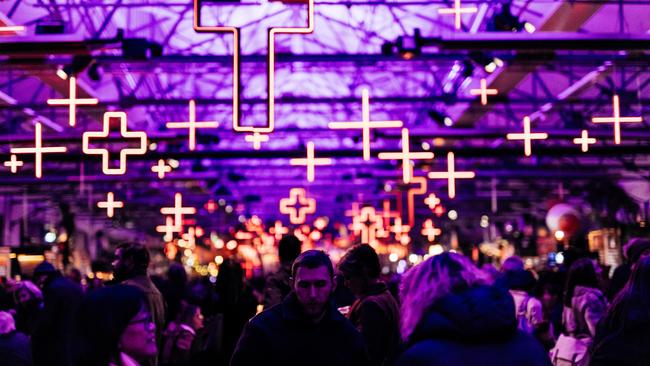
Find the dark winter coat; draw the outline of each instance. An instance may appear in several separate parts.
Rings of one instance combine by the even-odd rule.
[[[549,366],[550,361],[542,346],[532,336],[517,330],[517,322],[512,298],[507,290],[496,287],[479,286],[456,294],[451,294],[437,301],[425,315],[410,338],[409,347],[398,359],[396,366],[494,366]]]
[[[295,295],[291,293],[283,302],[264,311],[252,319],[245,327],[232,358],[230,365],[235,366],[268,365],[297,366],[367,366],[367,356],[363,339],[361,335],[348,320],[333,307],[329,308],[321,321],[313,324],[304,314]]]
[[[606,317],[598,324],[595,337],[592,345],[590,366],[646,366],[650,365],[650,320],[647,316],[647,311],[640,311],[633,309],[626,314],[627,318],[623,323],[617,323]]]
[[[14,331],[9,333],[0,335],[0,366],[33,366],[29,338],[23,333]]]

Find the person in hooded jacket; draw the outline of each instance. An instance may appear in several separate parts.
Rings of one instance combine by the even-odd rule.
[[[401,335],[408,348],[397,360],[396,366],[443,366],[465,365],[478,366],[546,366],[550,365],[550,359],[540,344],[530,335],[518,330],[513,300],[506,288],[492,285],[486,275],[464,256],[453,253],[445,253],[429,258],[411,269],[404,277],[401,290],[402,308]]]
[[[604,315],[607,308],[607,302],[603,293],[600,288],[599,269],[592,259],[586,258],[582,258],[573,263],[569,269],[565,288],[563,318],[563,325],[565,333],[581,339],[592,339],[595,335],[597,324]]]

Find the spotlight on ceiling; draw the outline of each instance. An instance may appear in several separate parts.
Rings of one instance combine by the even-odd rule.
[[[422,42],[422,38],[420,33],[420,29],[415,28],[413,36],[401,36],[397,38],[396,46],[397,50],[401,57],[407,60],[411,59],[416,56],[421,54]]]
[[[433,109],[428,111],[428,114],[431,119],[437,124],[442,127],[449,127],[453,126],[454,123],[452,119],[448,116],[443,113]]]
[[[525,21],[520,21],[518,17],[512,14],[510,1],[501,5],[500,12],[495,13],[492,19],[488,23],[487,29],[490,31],[495,31],[518,32],[524,30],[529,33],[532,33],[536,31],[536,27],[532,23]]]

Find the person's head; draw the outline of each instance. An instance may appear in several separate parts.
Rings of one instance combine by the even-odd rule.
[[[34,281],[40,288],[44,288],[45,284],[52,278],[60,275],[60,272],[50,263],[46,261],[43,261],[35,267],[33,274]]]
[[[431,257],[410,269],[404,276],[400,287],[401,309],[401,333],[404,340],[408,340],[427,310],[438,300],[452,293],[458,293],[476,286],[490,284],[490,280],[483,271],[479,270],[468,258],[458,254],[447,252]]]
[[[315,320],[319,319],[327,308],[331,295],[335,289],[334,274],[333,266],[328,255],[321,251],[317,250],[309,250],[302,253],[294,262],[292,268],[293,289],[302,308],[306,315]]]
[[[14,287],[13,292],[14,301],[17,306],[24,306],[30,303],[39,303],[43,301],[43,296],[41,290],[33,283],[29,281],[21,281]]]
[[[564,301],[565,306],[570,307],[576,287],[580,286],[589,288],[600,289],[600,281],[596,267],[596,265],[592,259],[588,258],[583,258],[574,262],[569,269],[565,286]]]
[[[115,251],[115,258],[112,264],[115,278],[118,282],[140,275],[146,275],[150,260],[149,252],[143,245],[136,243],[125,243],[118,246]]]
[[[80,360],[81,365],[107,366],[109,362],[119,360],[119,354],[122,352],[139,361],[145,360],[158,354],[155,335],[155,326],[144,295],[138,288],[126,285],[116,285],[99,289],[92,292],[85,298],[78,312],[78,330],[79,340],[82,344]]]
[[[507,273],[507,272],[524,270],[524,263],[522,259],[520,257],[516,256],[511,256],[503,261],[501,271]]]
[[[292,235],[284,235],[280,241],[278,245],[278,255],[281,263],[287,263],[291,264],[301,253],[301,242],[296,236]]]
[[[364,294],[368,291],[369,286],[375,283],[379,277],[381,270],[378,255],[372,247],[366,244],[362,244],[354,247],[346,253],[339,263],[338,268],[339,272],[344,280],[344,285],[356,296],[360,296]]]
[[[528,292],[532,291],[536,284],[536,280],[531,272],[523,269],[519,270],[505,271],[504,278],[507,285],[510,290],[516,290]]]
[[[650,253],[650,239],[644,238],[633,238],[624,246],[623,250],[625,257],[629,263],[633,264],[637,262],[642,255]]]
[[[650,255],[642,255],[636,262],[632,269],[631,275],[624,287],[615,298],[609,308],[605,322],[608,325],[618,329],[630,326],[647,326],[650,321]]]
[[[184,324],[196,330],[203,328],[203,322],[204,318],[201,312],[200,307],[182,301],[181,309],[179,311],[176,322],[179,324]]]

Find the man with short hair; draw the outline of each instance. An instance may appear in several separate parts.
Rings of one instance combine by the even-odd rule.
[[[333,266],[329,258],[323,251],[310,250],[301,254],[295,261],[292,267],[292,291],[283,302],[264,311],[252,319],[244,329],[230,363],[231,366],[269,365],[324,366],[366,366],[368,361],[363,338],[349,321],[334,308],[330,300],[335,287],[333,276]]]
[[[267,309],[277,304],[281,303],[284,298],[291,292],[291,266],[295,259],[300,255],[301,249],[301,242],[295,235],[284,235],[280,241],[278,247],[278,254],[280,262],[280,268],[275,272],[271,274],[267,277],[264,289],[264,308]]]
[[[370,365],[375,366],[387,365],[391,364],[395,357],[400,343],[399,324],[400,317],[399,312],[399,305],[384,283],[379,278],[381,270],[378,255],[371,246],[364,244],[356,246],[349,250],[341,260],[338,267],[340,275],[344,278],[344,285],[358,298],[352,305],[348,314],[348,318],[357,328],[365,339],[370,360]]]

